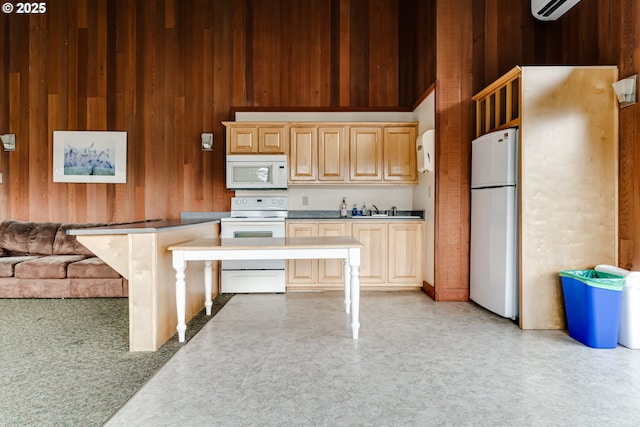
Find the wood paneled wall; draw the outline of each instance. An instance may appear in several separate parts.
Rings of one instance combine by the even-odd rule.
[[[47,3],[46,15],[0,15],[0,133],[16,133],[18,149],[14,152],[0,151],[0,218],[64,221],[128,220],[157,217],[176,218],[181,211],[227,211],[231,194],[224,187],[224,153],[222,120],[232,119],[230,107],[394,108],[411,106],[432,83],[436,83],[438,169],[436,183],[436,289],[441,299],[458,298],[468,289],[469,154],[472,120],[470,96],[516,65],[553,64],[618,65],[621,77],[639,72],[640,58],[634,43],[640,32],[640,7],[635,0],[583,0],[557,22],[539,22],[530,15],[530,1],[494,0],[216,0],[62,0]],[[52,179],[52,130],[126,130],[129,138],[128,184],[53,184]],[[634,105],[620,111],[620,266],[640,269],[640,133],[634,123],[640,122],[640,108]],[[214,152],[200,151],[200,132],[215,132]]]
[[[149,218],[177,218],[181,211],[228,211],[232,193],[224,188],[224,136],[221,121],[231,119],[231,107],[245,107],[394,108],[400,106],[399,36],[400,0],[60,0],[47,3],[47,13],[39,15],[0,14],[0,133],[16,133],[17,151],[0,153],[0,172],[4,173],[0,190],[0,219],[67,221],[113,221]],[[52,182],[52,134],[53,130],[123,130],[128,132],[128,175],[126,184],[69,184]],[[214,151],[200,151],[201,132],[214,132]],[[408,108],[413,100],[405,95],[402,100]]]

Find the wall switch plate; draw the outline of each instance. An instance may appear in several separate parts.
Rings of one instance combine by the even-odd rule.
[[[302,196],[302,205],[304,206],[308,206],[309,204],[309,196]]]
[[[0,171],[0,183],[1,185],[3,181],[2,178],[2,174]]]

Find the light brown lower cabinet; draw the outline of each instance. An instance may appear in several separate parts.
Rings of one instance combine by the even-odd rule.
[[[344,282],[344,262],[339,259],[322,259],[317,261],[318,263],[318,284],[325,284],[342,285]],[[344,222],[323,222],[318,224],[318,236],[346,236],[350,235],[349,224],[343,221]]]
[[[408,222],[403,223],[392,223],[388,224],[389,242],[388,252],[389,250],[388,283],[401,283],[414,282],[421,283],[423,261],[423,240],[422,223]]]
[[[372,222],[369,220],[360,220],[364,222],[356,222],[352,224],[352,236],[359,240],[364,245],[361,251],[361,258],[360,277],[361,283],[375,285],[386,284],[387,280],[388,248],[388,225],[384,222]]]
[[[331,221],[287,220],[287,236],[331,236],[350,235],[361,241],[364,245],[361,251],[360,284],[364,286],[385,288],[402,287],[422,287],[423,223],[415,221],[377,221],[365,220]],[[342,260],[288,260],[287,265],[287,289],[293,290],[326,289],[340,288],[343,283],[344,266]]]
[[[305,260],[286,260],[287,278],[287,282],[300,285],[312,285],[317,283],[318,271],[318,260],[303,259]],[[286,231],[287,237],[307,237],[318,236],[318,224],[309,222],[302,222],[298,223],[288,223]]]

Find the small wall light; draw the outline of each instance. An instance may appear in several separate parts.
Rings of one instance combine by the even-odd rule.
[[[638,75],[636,74],[611,84],[613,87],[621,107],[623,107],[637,103],[636,102],[637,80]]]
[[[213,133],[202,133],[201,136],[201,147],[203,151],[212,151],[213,147]]]
[[[2,134],[4,135],[0,135],[0,139],[1,141],[5,151],[15,151],[16,144],[15,139],[15,134]]]

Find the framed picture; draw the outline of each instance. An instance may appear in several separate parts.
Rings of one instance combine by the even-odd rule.
[[[127,132],[95,131],[53,131],[53,182],[94,183],[126,183],[127,139]]]

